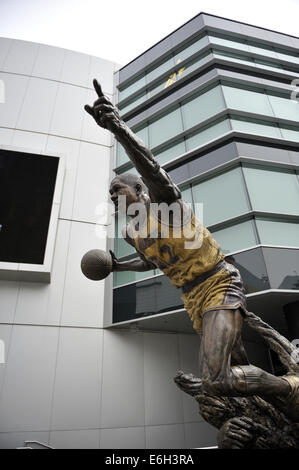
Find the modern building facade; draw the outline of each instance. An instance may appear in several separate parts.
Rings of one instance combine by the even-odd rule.
[[[182,190],[183,196],[199,214],[225,252],[233,257],[244,278],[249,308],[291,338],[299,338],[297,315],[299,296],[299,180],[299,106],[290,83],[299,76],[299,39],[285,35],[205,14],[200,14],[124,67],[80,53],[22,41],[0,38],[0,92],[5,91],[0,106],[0,165],[10,160],[57,162],[55,187],[46,207],[51,208],[43,263],[35,264],[22,259],[6,258],[0,248],[0,339],[5,358],[0,365],[0,448],[16,448],[27,440],[36,440],[56,448],[185,448],[211,446],[216,444],[216,430],[203,421],[193,400],[179,391],[173,383],[173,377],[179,369],[196,374],[199,340],[183,307],[179,293],[160,272],[119,273],[99,282],[88,281],[81,273],[80,262],[84,253],[92,248],[113,249],[120,259],[130,259],[137,256],[118,234],[123,221],[115,214],[111,219],[103,217],[101,204],[108,202],[109,181],[114,174],[134,171],[127,157],[108,132],[96,126],[82,108],[95,100],[91,79],[97,77],[106,95],[118,105],[122,118],[150,147],[160,163]],[[244,338],[250,361],[279,374],[280,364],[253,332],[245,329]],[[28,193],[34,183],[32,171],[28,175]]]
[[[205,14],[200,14],[117,72],[118,104],[121,116],[152,150],[158,161],[168,172],[181,189],[183,197],[201,217],[226,254],[233,258],[242,275],[247,293],[248,307],[292,340],[299,338],[299,196],[298,175],[299,153],[299,104],[296,91],[299,74],[299,39],[271,31]],[[142,328],[172,327],[179,331],[191,327],[178,292],[159,271],[142,273],[116,273],[114,280],[114,298],[113,323],[124,325],[133,323]],[[261,348],[257,361],[270,371],[280,371],[278,361],[251,332],[246,330],[244,335],[249,357]],[[132,172],[132,165],[121,147],[117,146],[116,173]],[[124,260],[136,256],[133,249],[121,239],[116,239],[115,250]]]

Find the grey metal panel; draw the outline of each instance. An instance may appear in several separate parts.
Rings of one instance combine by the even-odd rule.
[[[126,66],[119,71],[119,83],[121,83],[128,79],[136,73],[141,70],[145,67],[145,56],[143,53],[142,55],[138,57]]]
[[[293,47],[294,47],[299,50],[299,38],[292,37],[291,39],[292,41]]]
[[[284,46],[291,47],[293,47],[293,41],[291,36],[286,35],[273,31],[268,31],[270,30],[266,31],[268,40],[272,42],[280,44]]]
[[[242,26],[240,23],[223,18],[217,17],[218,16],[209,15],[204,13],[203,16],[204,25],[215,30],[230,32],[228,33],[242,34],[241,26]]]
[[[193,35],[197,34],[204,26],[204,23],[202,14],[200,14],[195,17],[189,21],[180,28],[173,33],[172,38],[174,46],[175,46],[179,44],[189,38]]]
[[[299,166],[299,150],[298,152],[296,151],[289,151],[289,154],[291,162]]]
[[[230,161],[238,157],[236,143],[231,142],[209,152],[208,152],[189,162],[189,171],[192,176],[198,175],[214,168],[222,164]]]
[[[146,66],[150,65],[152,63],[163,56],[164,55],[170,50],[171,50],[173,46],[172,35],[170,35],[145,52],[144,56],[145,58],[145,62]]]
[[[275,161],[280,162],[293,163],[290,156],[289,151],[285,149],[272,147],[268,146],[264,146],[260,144],[248,143],[240,142],[236,142],[237,151],[240,156],[251,157],[257,159]]]

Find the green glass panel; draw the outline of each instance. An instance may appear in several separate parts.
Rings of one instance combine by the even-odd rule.
[[[191,135],[186,138],[186,143],[188,151],[205,144],[210,141],[212,141],[227,133],[231,131],[229,120],[223,120],[212,126],[207,127],[202,129]]]
[[[280,170],[255,167],[248,167],[244,166],[244,173],[253,209],[259,211],[265,211],[288,214],[295,214],[299,215],[299,185],[295,173],[281,169]]]
[[[161,165],[162,165],[183,154],[186,152],[185,141],[182,139],[177,143],[154,155]]]
[[[135,167],[130,167],[130,168],[119,173],[119,174],[123,174],[127,173],[134,174],[138,176],[140,176],[140,175],[136,169]]]
[[[156,274],[156,270],[149,270],[151,271],[139,272],[129,271],[119,272],[115,272],[113,278],[113,283],[114,287],[123,285],[132,282],[136,282],[153,276]]]
[[[248,52],[249,50],[249,45],[244,42],[233,41],[233,40],[224,37],[220,37],[209,34],[209,38],[211,43],[214,45],[219,45],[236,49],[237,50],[243,50]]]
[[[138,78],[139,79],[134,80],[131,84],[127,85],[124,89],[120,90],[119,91],[119,95],[118,100],[119,102],[126,98],[132,94],[136,91],[146,85],[146,81],[144,73],[143,75]]]
[[[172,68],[175,64],[174,58],[171,56],[167,56],[169,57],[165,59],[157,66],[150,71],[147,72],[146,76],[147,82],[148,84],[156,78],[158,77]]]
[[[250,210],[247,200],[241,172],[239,167],[197,184],[192,187],[194,203],[203,203],[203,222],[205,226],[208,226],[239,215],[247,212]]]
[[[149,142],[148,135],[148,128],[147,126],[143,126],[142,128],[134,130],[134,132],[147,146]]]
[[[120,115],[122,116],[126,113],[133,109],[137,106],[142,103],[147,99],[147,95],[146,91],[143,91],[137,95],[132,102],[128,104],[124,107],[120,109]]]
[[[274,111],[275,116],[279,118],[297,121],[299,122],[299,105],[297,101],[290,99],[290,94],[287,96],[282,96],[269,94],[269,99],[272,107]]]
[[[183,61],[203,48],[209,45],[209,42],[207,36],[204,37],[196,40],[189,43],[175,53],[175,64],[179,60]]]
[[[117,144],[117,166],[119,166],[129,161],[129,158],[126,153],[124,149],[120,143],[118,141]]]
[[[224,109],[225,106],[220,86],[217,86],[186,102],[182,104],[182,111],[185,129],[188,129],[201,122],[213,116]]]
[[[260,238],[262,244],[271,245],[286,246],[299,247],[299,222],[297,223],[282,221],[262,219],[256,219],[256,222]]]
[[[277,55],[273,49],[269,45],[269,48],[265,48],[267,47],[261,45],[257,45],[249,44],[249,51],[256,54],[260,54],[271,58],[278,58]]]
[[[220,59],[227,59],[231,62],[240,63],[242,63],[254,65],[254,59],[251,57],[243,56],[226,51],[216,50],[216,48],[213,52],[214,57]]]
[[[188,187],[187,189],[181,190],[182,198],[185,202],[189,204],[193,211],[194,209],[192,196],[192,192],[191,187]]]
[[[248,87],[244,88],[238,88],[230,86],[223,85],[222,87],[226,102],[228,108],[238,110],[259,114],[270,116],[273,116],[273,112],[267,95],[264,92],[256,91]]]
[[[254,246],[257,244],[252,221],[247,221],[242,223],[213,232],[211,233],[215,239],[221,247],[223,253],[226,254],[231,253]]]
[[[280,126],[280,128],[282,135],[284,139],[294,141],[299,142],[299,128],[289,128]]]
[[[124,227],[129,219],[128,217],[128,219],[124,216],[118,214],[115,218],[115,232],[114,251],[117,257],[119,258],[135,253],[135,248],[128,244],[122,236],[121,231],[122,227]]]
[[[283,51],[279,49],[277,49],[277,55],[280,60],[287,61],[295,64],[299,64],[299,55],[294,55],[288,54]]]
[[[168,113],[164,115],[155,121],[150,123],[149,128],[150,147],[153,148],[165,141],[177,135],[183,131],[182,119],[181,115],[181,111],[179,106]]]
[[[277,71],[279,68],[281,71],[282,67],[280,64],[276,63],[271,63],[268,61],[257,59],[255,58],[254,60],[256,67],[273,71]]]
[[[271,125],[271,123],[265,125],[264,121],[251,120],[244,118],[237,118],[239,119],[234,118],[229,121],[231,121],[232,129],[236,131],[246,132],[247,133],[281,138],[282,136],[279,128],[276,124]]]

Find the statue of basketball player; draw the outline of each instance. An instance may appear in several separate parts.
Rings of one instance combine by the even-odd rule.
[[[193,327],[201,336],[199,373],[201,378],[201,386],[205,392],[215,396],[246,396],[259,395],[270,401],[274,395],[290,404],[295,418],[299,422],[299,377],[295,374],[288,374],[282,377],[275,376],[259,368],[249,364],[241,338],[243,319],[246,313],[246,300],[243,286],[239,271],[231,264],[226,262],[219,246],[205,227],[191,213],[191,227],[202,227],[194,232],[200,239],[198,246],[192,249],[186,248],[186,237],[163,237],[163,223],[148,210],[148,217],[152,225],[157,229],[155,237],[151,236],[146,221],[144,237],[134,236],[134,226],[126,225],[125,240],[135,248],[140,256],[139,260],[119,262],[113,253],[113,271],[143,271],[160,268],[175,287],[182,289],[182,298],[185,307],[193,322]],[[175,203],[181,207],[182,213],[186,213],[180,190],[172,181],[169,175],[160,166],[151,152],[120,118],[117,110],[108,98],[103,95],[100,85],[94,79],[94,87],[98,97],[92,106],[86,105],[85,109],[95,120],[99,126],[112,132],[117,140],[123,147],[142,178],[127,173],[116,177],[111,182],[110,190],[111,200],[117,206],[118,196],[126,196],[126,210],[134,203],[143,203],[148,209],[151,203]]]

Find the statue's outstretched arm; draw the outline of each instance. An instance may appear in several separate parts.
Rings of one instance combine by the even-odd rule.
[[[94,102],[93,106],[85,105],[85,109],[95,120],[99,126],[112,132],[117,140],[124,148],[127,154],[137,170],[140,174],[145,184],[149,188],[151,199],[157,202],[171,202],[182,197],[179,188],[173,182],[165,170],[162,169],[150,150],[146,146],[142,140],[135,134],[131,130],[120,118],[117,109],[103,93],[96,79],[93,82],[95,90],[99,98]]]

